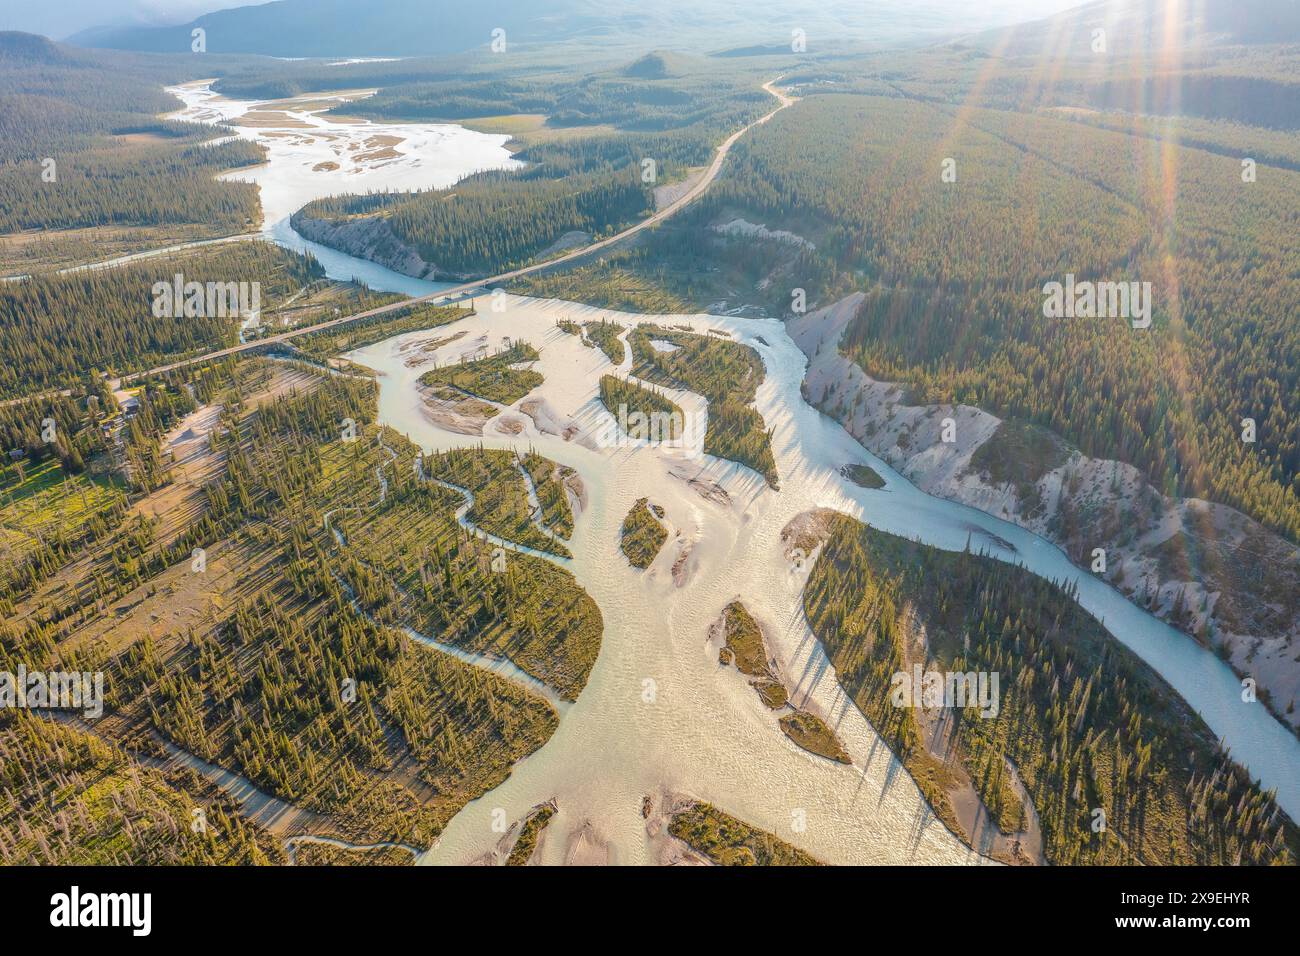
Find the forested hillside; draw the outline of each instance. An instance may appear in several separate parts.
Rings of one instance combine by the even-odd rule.
[[[1262,864],[1294,862],[1300,846],[1300,830],[1220,748],[1212,733],[1163,680],[1077,605],[1073,594],[1022,569],[980,555],[945,552],[884,533],[839,515],[826,518],[825,541],[804,593],[809,623],[827,649],[839,680],[910,770],[941,820],[969,840],[954,808],[962,787],[973,787],[1003,833],[1038,832],[1047,861],[1058,864]],[[998,675],[996,711],[943,707],[899,705],[895,675],[916,669],[941,674],[969,672]],[[1033,808],[1023,807],[1015,780],[1022,781]]]
[[[213,234],[228,234],[252,230],[260,217],[255,185],[219,182],[214,177],[225,171],[262,162],[266,156],[263,147],[241,139],[210,145],[204,142],[214,136],[210,128],[159,122],[105,138],[97,148],[54,155],[56,182],[44,182],[40,161],[14,162],[0,171],[0,234],[29,229],[65,229],[112,225],[141,226],[200,223],[211,227]]]
[[[391,194],[312,202],[293,218],[297,226],[310,219],[325,219],[337,224],[339,214],[363,217],[376,211],[400,242],[434,268],[433,276],[478,276],[520,266],[568,232],[577,231],[598,236],[618,229],[645,214],[649,198],[636,170],[625,164],[622,169],[569,175],[564,178],[518,178],[502,172],[486,173],[447,189],[405,196]]]
[[[870,375],[914,384],[916,402],[958,401],[1048,426],[1092,456],[1137,464],[1167,494],[1204,496],[1230,503],[1295,539],[1300,533],[1296,370],[1300,345],[1289,317],[1300,304],[1300,282],[1291,274],[1300,255],[1293,228],[1300,176],[1289,170],[1267,168],[1254,183],[1242,183],[1240,162],[1208,152],[1139,140],[1058,119],[990,111],[967,111],[954,141],[954,114],[928,105],[898,99],[826,97],[782,114],[744,145],[745,160],[717,198],[782,216],[797,182],[802,209],[830,224],[819,236],[818,251],[838,263],[853,264],[876,283],[843,344]],[[1154,326],[1133,330],[1122,320],[1046,319],[1041,287],[1069,272],[1087,278],[1153,282]],[[1175,225],[1160,180],[1141,175],[1151,149],[1178,170],[1180,188]],[[941,145],[959,156],[957,183],[943,184],[938,163],[923,164]],[[792,144],[815,137],[823,146],[812,169]],[[1240,420],[1248,416],[1258,423],[1257,442],[1242,443]]]
[[[255,185],[215,181],[217,174],[264,160],[263,147],[241,140],[211,145],[221,134],[213,128],[161,121],[158,116],[181,106],[162,87],[205,75],[201,70],[228,69],[234,61],[219,56],[202,65],[192,56],[157,57],[79,50],[21,33],[0,32],[0,273],[37,271],[49,264],[64,264],[68,247],[88,252],[86,236],[55,234],[36,237],[45,247],[32,253],[33,237],[5,237],[26,230],[132,229],[119,252],[166,244],[156,239],[185,240],[251,231],[261,218]]]
[[[207,315],[179,318],[154,315],[153,285],[160,282],[172,283],[177,273],[187,282],[260,283],[261,308],[268,309],[324,273],[315,261],[260,242],[243,242],[146,259],[113,268],[43,276],[0,284],[0,398],[35,393],[80,382],[88,371],[118,375],[163,364],[168,360],[233,345],[237,342],[240,317]]]

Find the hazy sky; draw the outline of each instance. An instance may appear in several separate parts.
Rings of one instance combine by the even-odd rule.
[[[115,23],[140,22],[165,24],[185,22],[206,12],[231,7],[253,5],[267,0],[0,0],[0,30],[22,30],[60,39],[87,28]],[[969,10],[970,3],[986,3],[1009,15],[997,17],[1003,22],[1034,19],[1083,3],[1087,0],[949,0],[955,10]],[[871,0],[860,0],[864,9],[870,10]],[[364,6],[367,0],[357,0],[358,6]],[[546,0],[537,0],[538,5],[544,7]],[[738,4],[744,4],[746,0],[734,0]]]
[[[222,8],[251,5],[250,0],[43,0],[0,0],[0,29],[14,29],[37,33],[59,39],[83,29],[113,22],[134,21],[165,23],[185,22],[201,14]]]

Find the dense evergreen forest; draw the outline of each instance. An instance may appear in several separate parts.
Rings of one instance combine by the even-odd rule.
[[[216,236],[249,231],[261,218],[255,185],[216,181],[219,172],[261,162],[266,154],[261,146],[241,140],[209,145],[221,133],[208,127],[158,120],[158,115],[179,108],[180,102],[164,92],[162,86],[203,75],[194,57],[157,57],[78,50],[25,34],[0,33],[0,235],[31,229],[193,225],[187,237]],[[208,70],[231,64],[229,57],[207,62]]]
[[[1220,747],[1215,736],[1162,679],[1078,606],[1072,593],[1023,569],[977,554],[945,552],[873,529],[841,515],[826,516],[825,540],[803,595],[809,623],[826,648],[841,683],[915,777],[935,811],[951,829],[969,839],[956,819],[949,794],[967,777],[1004,834],[1030,828],[1030,821],[1011,781],[1013,768],[1032,800],[1045,857],[1051,863],[1292,864],[1300,847],[1300,830]],[[918,665],[922,672],[999,674],[999,708],[988,719],[975,710],[897,706],[894,675],[909,674]],[[931,720],[948,722],[932,753]]]
[[[365,607],[377,579],[372,567],[330,556],[332,540],[322,529],[315,503],[348,506],[370,498],[375,469],[386,457],[375,439],[347,442],[338,438],[342,418],[366,421],[373,415],[373,385],[332,378],[305,395],[276,399],[228,434],[226,478],[205,492],[210,505],[206,520],[220,526],[234,522],[238,543],[253,550],[255,566],[273,569],[261,587],[243,595],[217,631],[189,636],[170,663],[150,640],[134,645],[124,660],[111,699],[123,704],[143,698],[152,726],[187,750],[238,770],[273,794],[337,815],[343,828],[405,841],[424,842],[457,806],[455,794],[476,784],[480,773],[495,777],[553,730],[555,717],[547,705],[506,682],[419,647],[403,634],[358,611],[351,594]],[[411,757],[422,764],[421,776],[447,796],[425,804],[386,774],[396,768],[387,739],[396,727]],[[395,493],[380,510],[419,506],[406,495]],[[231,662],[229,646],[246,648],[237,665]],[[350,681],[358,707],[347,708]],[[434,727],[431,712],[444,718]]]
[[[906,257],[879,259],[884,287],[870,296],[842,344],[871,375],[912,383],[918,401],[959,401],[1050,427],[1093,457],[1116,458],[1137,465],[1166,494],[1205,497],[1231,504],[1296,541],[1300,535],[1300,431],[1296,369],[1300,346],[1291,316],[1300,306],[1300,283],[1291,272],[1300,254],[1292,219],[1299,214],[1300,173],[1270,168],[1255,183],[1242,183],[1239,161],[1165,143],[1158,147],[1179,171],[1177,226],[1170,219],[1161,185],[1140,175],[1145,153],[1118,134],[1060,120],[980,111],[970,114],[974,138],[990,137],[1071,176],[1074,210],[985,216],[964,203],[958,220],[993,231],[997,221],[1017,223],[1022,258],[992,279],[959,274],[971,257],[960,248],[962,226],[941,216],[934,226],[948,248],[923,253],[910,270]],[[1153,282],[1156,324],[1143,332],[1127,329],[1122,320],[1055,320],[1043,318],[1041,284],[1072,268],[1078,276]],[[1056,253],[1058,265],[1034,255],[1033,242],[1059,235],[1087,236],[1080,222],[1119,231],[1088,249]],[[1258,437],[1252,445],[1241,440],[1243,417],[1256,421]],[[1091,210],[1087,182],[1105,187]],[[914,224],[908,244],[915,250],[926,238]],[[922,262],[941,267],[925,276]],[[917,197],[923,207],[942,201]],[[1055,238],[1043,250],[1052,257]]]
[[[660,259],[659,252],[676,257],[681,250],[671,240],[682,239],[689,247],[689,232],[671,223],[656,229],[640,246],[613,249],[596,261],[576,264],[563,269],[536,272],[511,281],[509,289],[516,294],[588,303],[620,311],[659,314],[691,312],[709,301],[704,293],[681,281],[683,275],[677,268],[686,264],[686,259]],[[705,269],[714,268],[705,259],[695,263]],[[616,354],[622,343],[613,343],[609,349]]]
[[[90,372],[119,375],[164,364],[167,360],[230,346],[238,341],[239,316],[206,315],[180,318],[155,316],[153,286],[160,281],[170,284],[177,273],[187,282],[259,283],[262,309],[269,309],[324,273],[318,263],[266,243],[240,242],[146,259],[112,268],[33,277],[20,281],[0,283],[0,397],[12,397],[78,384]]]
[[[109,813],[88,832],[84,856],[56,835],[76,806],[47,819],[28,816],[4,852],[13,859],[284,862],[283,849],[247,825],[226,819],[210,785],[196,776],[179,784],[141,774],[138,762],[158,750],[158,739],[246,776],[267,793],[320,814],[317,832],[363,842],[387,839],[424,846],[466,801],[501,782],[513,763],[548,739],[557,721],[550,704],[509,681],[422,644],[406,627],[484,653],[510,657],[572,700],[581,688],[600,648],[600,612],[567,572],[542,559],[515,552],[498,574],[490,547],[456,524],[461,497],[414,466],[419,452],[402,437],[374,428],[376,386],[364,379],[326,375],[258,358],[179,372],[147,388],[223,404],[221,422],[198,464],[164,466],[160,487],[132,492],[150,507],[103,512],[101,536],[53,562],[43,580],[4,592],[8,619],[0,629],[0,664],[104,669],[111,739],[80,742],[97,763],[125,777],[126,813]],[[502,502],[527,516],[526,475],[537,485],[544,512],[560,533],[572,528],[572,515],[549,487],[565,476],[537,454],[516,463],[507,454],[499,475],[493,463],[483,483],[450,469],[477,492],[483,522],[501,528]],[[142,815],[162,821],[173,805],[211,804],[215,835],[163,851],[148,840],[114,838]],[[132,610],[142,603],[181,617],[164,631],[148,626]],[[14,506],[39,498],[51,482],[33,467]],[[0,737],[18,760],[37,752],[9,736],[4,725]],[[202,484],[168,482],[196,467],[213,477]],[[141,415],[142,427],[155,442],[163,420]],[[210,556],[202,572],[191,567],[195,547]],[[358,424],[355,441],[340,436],[346,418]]]
[[[215,177],[224,171],[265,161],[264,148],[242,139],[208,145],[215,132],[208,127],[162,122],[149,125],[135,124],[128,133],[112,136],[95,149],[54,155],[56,182],[44,182],[42,162],[32,160],[0,167],[0,233],[31,229],[61,229],[114,225],[140,226],[199,222],[211,226],[215,235],[247,231],[257,224],[259,213],[256,187],[251,184],[218,182]]]
[[[385,120],[490,118],[505,123],[518,114],[546,114],[543,128],[524,133],[516,158],[528,165],[521,171],[480,173],[446,189],[410,194],[383,194],[325,199],[308,204],[298,216],[335,223],[359,217],[380,216],[395,237],[443,275],[489,275],[526,264],[570,231],[599,237],[622,229],[654,209],[653,187],[681,177],[689,168],[707,164],[718,141],[771,107],[771,99],[749,75],[693,60],[688,74],[663,76],[629,68],[593,76],[552,76],[541,79],[481,79],[399,84],[347,107],[346,112]]]
[[[621,170],[574,174],[561,178],[524,178],[505,172],[484,173],[446,189],[411,195],[394,194],[319,200],[309,204],[296,216],[336,221],[339,211],[362,217],[378,209],[391,232],[443,276],[472,276],[489,275],[523,265],[566,233],[576,231],[596,236],[614,232],[645,214],[649,200],[636,168],[626,164]]]

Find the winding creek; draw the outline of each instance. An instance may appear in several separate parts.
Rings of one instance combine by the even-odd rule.
[[[556,798],[559,807],[540,851],[542,863],[563,862],[568,842],[580,833],[604,843],[613,863],[655,862],[640,809],[645,795],[685,792],[706,799],[832,863],[981,862],[933,817],[907,773],[838,686],[832,668],[803,618],[799,595],[806,575],[787,559],[780,535],[787,522],[812,507],[835,508],[885,530],[954,551],[973,544],[1046,578],[1077,585],[1080,603],[1178,690],[1294,819],[1300,819],[1300,743],[1259,704],[1242,703],[1239,680],[1223,662],[1070,562],[1058,548],[1016,525],[919,491],[802,399],[799,388],[806,362],[779,320],[704,316],[632,316],[572,303],[507,296],[503,313],[489,310],[437,330],[439,337],[467,330],[464,342],[443,344],[435,354],[439,362],[456,361],[470,339],[485,334],[494,348],[505,338],[522,338],[538,348],[544,383],[529,398],[545,400],[548,417],[508,412],[525,426],[512,436],[488,424],[482,439],[442,430],[425,414],[416,382],[423,369],[406,367],[400,345],[427,333],[409,333],[351,353],[348,358],[379,372],[379,419],[430,452],[469,444],[539,453],[579,471],[589,499],[571,539],[568,567],[601,608],[605,626],[601,652],[583,694],[563,711],[558,731],[543,748],[519,763],[505,783],[459,812],[421,862],[461,863],[480,858],[497,844],[493,811],[519,821],[536,805]],[[590,321],[605,317],[629,326],[644,321],[726,330],[761,354],[767,373],[756,402],[773,436],[781,492],[744,467],[681,450],[624,445],[597,397],[597,381],[613,368],[601,351],[554,327],[557,318]],[[447,184],[476,169],[509,162],[501,137],[444,133],[421,141],[440,164],[412,155],[355,177],[313,174],[320,147],[241,128],[271,145],[268,165],[234,175],[260,184],[268,239],[317,254],[331,277],[363,281],[374,289],[422,296],[446,288],[305,242],[289,228],[288,215],[315,196],[387,187],[408,189]],[[739,596],[764,627],[794,701],[827,717],[854,759],[850,767],[803,752],[786,738],[741,674],[720,664],[708,630],[726,604]],[[630,568],[617,549],[622,520],[637,499],[646,496],[664,508],[675,535],[645,573]],[[243,114],[254,104],[219,101],[203,87],[188,87],[182,117],[209,121]],[[868,464],[887,481],[879,491],[862,489],[840,476],[839,468],[850,461]],[[539,426],[552,417],[580,430],[572,441]],[[700,494],[700,482],[715,482],[727,496]],[[676,584],[671,567],[683,556],[684,580]],[[699,396],[679,395],[682,401],[700,408]],[[335,127],[312,113],[307,122]]]

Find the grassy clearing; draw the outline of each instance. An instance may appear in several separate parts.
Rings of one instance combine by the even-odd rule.
[[[68,473],[56,458],[38,462],[20,461],[0,467],[0,588],[4,593],[25,594],[85,544],[103,537],[122,520],[128,500],[122,483],[115,479]]]
[[[93,516],[103,513],[124,500],[125,495],[120,482],[81,474],[69,474],[55,458],[39,462],[19,462],[0,467],[0,522],[12,529],[40,538],[56,538],[74,528],[86,525]]]

